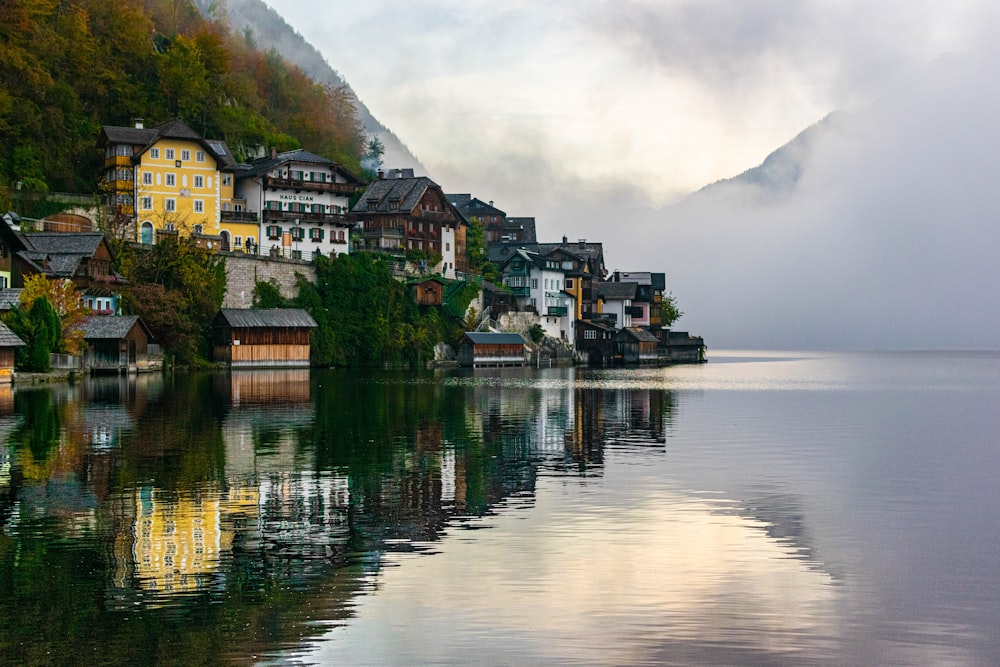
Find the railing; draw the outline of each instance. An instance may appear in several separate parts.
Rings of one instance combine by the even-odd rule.
[[[549,306],[547,309],[547,316],[563,316],[567,314],[567,306]]]
[[[273,222],[293,223],[297,220],[304,223],[347,224],[346,216],[342,214],[338,214],[307,212],[279,211],[268,209],[263,210],[264,223]]]
[[[424,210],[419,210],[418,217],[426,220],[444,222],[456,222],[455,218],[447,213],[438,211]]]
[[[257,224],[259,220],[257,212],[251,211],[228,211],[224,210],[220,212],[220,220],[224,222],[243,223],[252,223]]]
[[[351,195],[355,193],[357,189],[356,185],[349,183],[323,182],[321,181],[308,181],[301,179],[265,177],[264,182],[264,188],[283,189],[306,190],[321,192],[327,192],[336,194]]]
[[[393,238],[403,238],[404,234],[403,228],[399,227],[383,227],[379,228],[365,228],[362,232],[362,236],[365,238],[378,238],[382,237]]]

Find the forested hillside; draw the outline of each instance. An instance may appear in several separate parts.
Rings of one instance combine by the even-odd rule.
[[[151,126],[178,116],[203,136],[226,140],[239,160],[252,156],[261,148],[293,149],[300,146],[339,162],[359,175],[363,135],[349,88],[318,84],[275,52],[262,52],[241,34],[232,34],[224,22],[205,18],[190,0],[3,0],[0,4],[0,205],[18,181],[28,191],[95,192],[102,158],[94,147],[101,125],[130,125],[137,116]]]

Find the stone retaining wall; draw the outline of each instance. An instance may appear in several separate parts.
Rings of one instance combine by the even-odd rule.
[[[301,274],[311,282],[315,282],[316,278],[315,270],[311,263],[303,260],[246,255],[242,253],[221,253],[225,256],[227,279],[227,289],[222,306],[226,308],[249,308],[252,304],[255,282],[266,282],[274,278],[283,297],[292,298],[297,295],[296,284],[296,274]]]

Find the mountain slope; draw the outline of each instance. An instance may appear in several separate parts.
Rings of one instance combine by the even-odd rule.
[[[727,190],[742,189],[752,194],[752,198],[761,203],[767,200],[780,200],[789,195],[794,191],[818,144],[835,133],[844,130],[850,122],[850,116],[844,112],[835,111],[805,129],[784,145],[771,152],[762,163],[743,172],[739,175],[712,183],[691,194],[687,199],[699,200],[718,195]]]
[[[235,33],[249,34],[259,48],[267,50],[272,48],[288,61],[296,65],[320,83],[350,87],[340,74],[332,68],[316,48],[311,45],[276,12],[261,0],[226,0],[225,9],[229,23]],[[354,94],[355,102],[359,118],[367,134],[377,136],[385,148],[383,163],[388,167],[413,167],[417,172],[426,174],[427,170],[398,137],[375,118],[365,104]],[[203,12],[210,12],[216,3],[205,0],[199,0],[198,4]]]

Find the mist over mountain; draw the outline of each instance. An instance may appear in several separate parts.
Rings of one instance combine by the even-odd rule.
[[[873,104],[848,116],[834,115],[810,128],[745,174],[709,186],[670,207],[629,213],[630,236],[646,241],[633,247],[629,265],[665,267],[669,286],[686,312],[680,327],[699,332],[717,347],[760,347],[776,349],[1000,349],[1000,312],[992,305],[1000,289],[996,250],[1000,245],[1000,199],[996,195],[995,175],[1000,172],[1000,93],[993,84],[996,53],[990,50],[943,57],[883,94]]]
[[[261,0],[227,0],[221,5],[209,0],[196,0],[203,13],[211,13],[221,6],[234,33],[249,34],[258,48],[266,50],[273,49],[319,82],[336,86],[351,86],[324,58],[321,53],[296,31],[276,12]],[[364,128],[366,134],[378,137],[385,148],[383,163],[387,168],[404,167],[413,167],[418,174],[427,174],[427,169],[402,141],[399,137],[375,118],[363,101],[354,94],[358,117]]]
[[[757,194],[759,204],[794,193],[805,168],[813,158],[816,147],[832,135],[848,131],[852,116],[842,111],[834,111],[801,132],[791,140],[768,155],[761,164],[748,169],[736,176],[717,181],[700,189],[688,196],[688,201],[719,196],[721,191],[733,188],[748,188]]]

